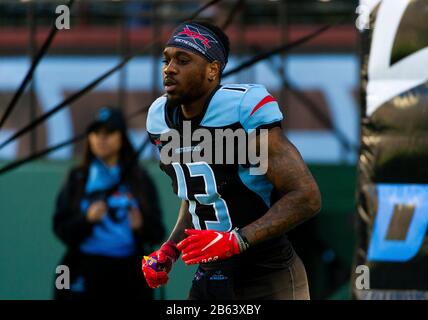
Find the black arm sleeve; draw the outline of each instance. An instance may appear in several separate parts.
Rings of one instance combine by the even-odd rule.
[[[74,209],[71,202],[72,196],[76,191],[77,186],[74,180],[76,180],[74,176],[76,175],[73,170],[69,175],[69,176],[66,182],[60,191],[57,197],[55,211],[54,213],[53,226],[54,231],[60,240],[70,247],[78,246],[85,238],[91,234],[93,226],[94,225],[87,220],[85,215],[75,208]]]

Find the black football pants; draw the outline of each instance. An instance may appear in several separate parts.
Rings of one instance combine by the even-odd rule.
[[[291,265],[283,269],[272,269],[260,275],[252,276],[240,274],[239,270],[232,271],[223,269],[213,270],[204,270],[200,265],[194,277],[188,298],[190,300],[309,300],[310,298],[306,272],[303,264],[300,258],[296,255]]]

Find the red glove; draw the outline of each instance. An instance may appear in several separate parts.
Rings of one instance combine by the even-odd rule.
[[[177,248],[182,252],[182,259],[187,265],[191,264],[212,262],[229,258],[241,252],[235,232],[222,232],[211,230],[202,230],[186,229],[185,233],[189,236],[177,244]]]
[[[147,284],[151,288],[157,288],[158,286],[166,284],[168,280],[168,274],[170,271],[174,262],[176,261],[179,255],[179,251],[176,246],[174,242],[168,241],[161,246],[160,249],[152,253],[148,257],[144,257],[142,264],[142,270],[146,279]]]

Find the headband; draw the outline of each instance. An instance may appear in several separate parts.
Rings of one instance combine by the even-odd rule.
[[[204,26],[191,22],[180,24],[174,31],[167,43],[166,46],[181,48],[192,52],[201,56],[210,62],[217,61],[221,62],[221,70],[223,70],[227,63],[228,58],[227,57],[226,51],[222,43],[214,32]]]

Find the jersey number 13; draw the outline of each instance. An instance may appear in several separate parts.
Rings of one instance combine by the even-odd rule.
[[[197,177],[203,177],[205,188],[205,194],[195,194],[194,197],[196,200],[190,200],[188,196],[186,178],[181,164],[176,162],[172,163],[177,179],[178,190],[177,191],[178,196],[182,199],[187,199],[189,202],[189,210],[192,216],[192,221],[195,228],[200,230],[201,228],[200,218],[196,213],[198,205],[211,205],[213,208],[217,219],[213,221],[208,220],[204,221],[207,229],[209,230],[226,231],[231,231],[232,225],[227,205],[225,201],[218,192],[214,173],[211,168],[207,163],[203,162],[185,163],[190,173],[190,179]]]

